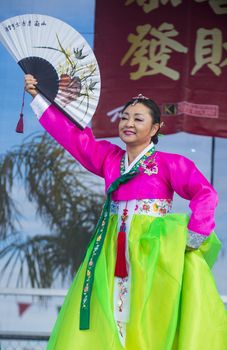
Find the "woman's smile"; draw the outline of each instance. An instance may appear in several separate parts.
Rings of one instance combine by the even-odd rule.
[[[127,136],[135,135],[137,133],[135,131],[129,130],[127,129],[122,132]]]

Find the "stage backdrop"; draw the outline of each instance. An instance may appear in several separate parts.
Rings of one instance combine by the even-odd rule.
[[[160,105],[165,126],[161,131],[167,134],[183,131],[203,135],[227,137],[227,0],[127,0],[96,0],[95,35],[94,49],[101,69],[102,83],[101,99],[93,123],[93,129],[96,137],[107,137],[116,136],[118,120],[123,104],[131,98],[141,93],[153,99]]]

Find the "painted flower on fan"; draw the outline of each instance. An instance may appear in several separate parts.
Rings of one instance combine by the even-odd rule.
[[[65,55],[67,59],[71,57],[69,56],[72,56],[72,53],[70,48],[66,49],[65,50]]]
[[[96,69],[96,65],[94,64],[88,64],[87,68],[88,72],[93,74]]]
[[[67,74],[61,74],[59,82],[59,88],[58,93],[56,98],[58,98],[64,106],[65,106],[71,102],[76,100],[80,95],[81,90],[82,86],[81,85],[81,81],[79,77],[71,77]]]

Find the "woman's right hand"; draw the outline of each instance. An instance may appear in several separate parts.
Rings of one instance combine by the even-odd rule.
[[[26,92],[27,92],[34,98],[38,93],[37,89],[36,88],[37,83],[38,83],[36,79],[30,74],[26,74],[25,77],[25,88]]]

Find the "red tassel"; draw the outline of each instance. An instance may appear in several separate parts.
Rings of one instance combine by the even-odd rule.
[[[23,133],[24,131],[24,126],[23,117],[23,113],[20,113],[20,117],[18,123],[17,122],[16,132],[19,133]]]
[[[118,234],[117,245],[117,255],[115,269],[115,276],[123,278],[128,276],[127,270],[126,259],[126,234],[124,231],[120,231]]]
[[[18,133],[22,133],[24,132],[24,128],[23,113],[24,106],[25,100],[25,87],[23,91],[22,103],[20,115],[20,117],[16,127],[16,132]]]

